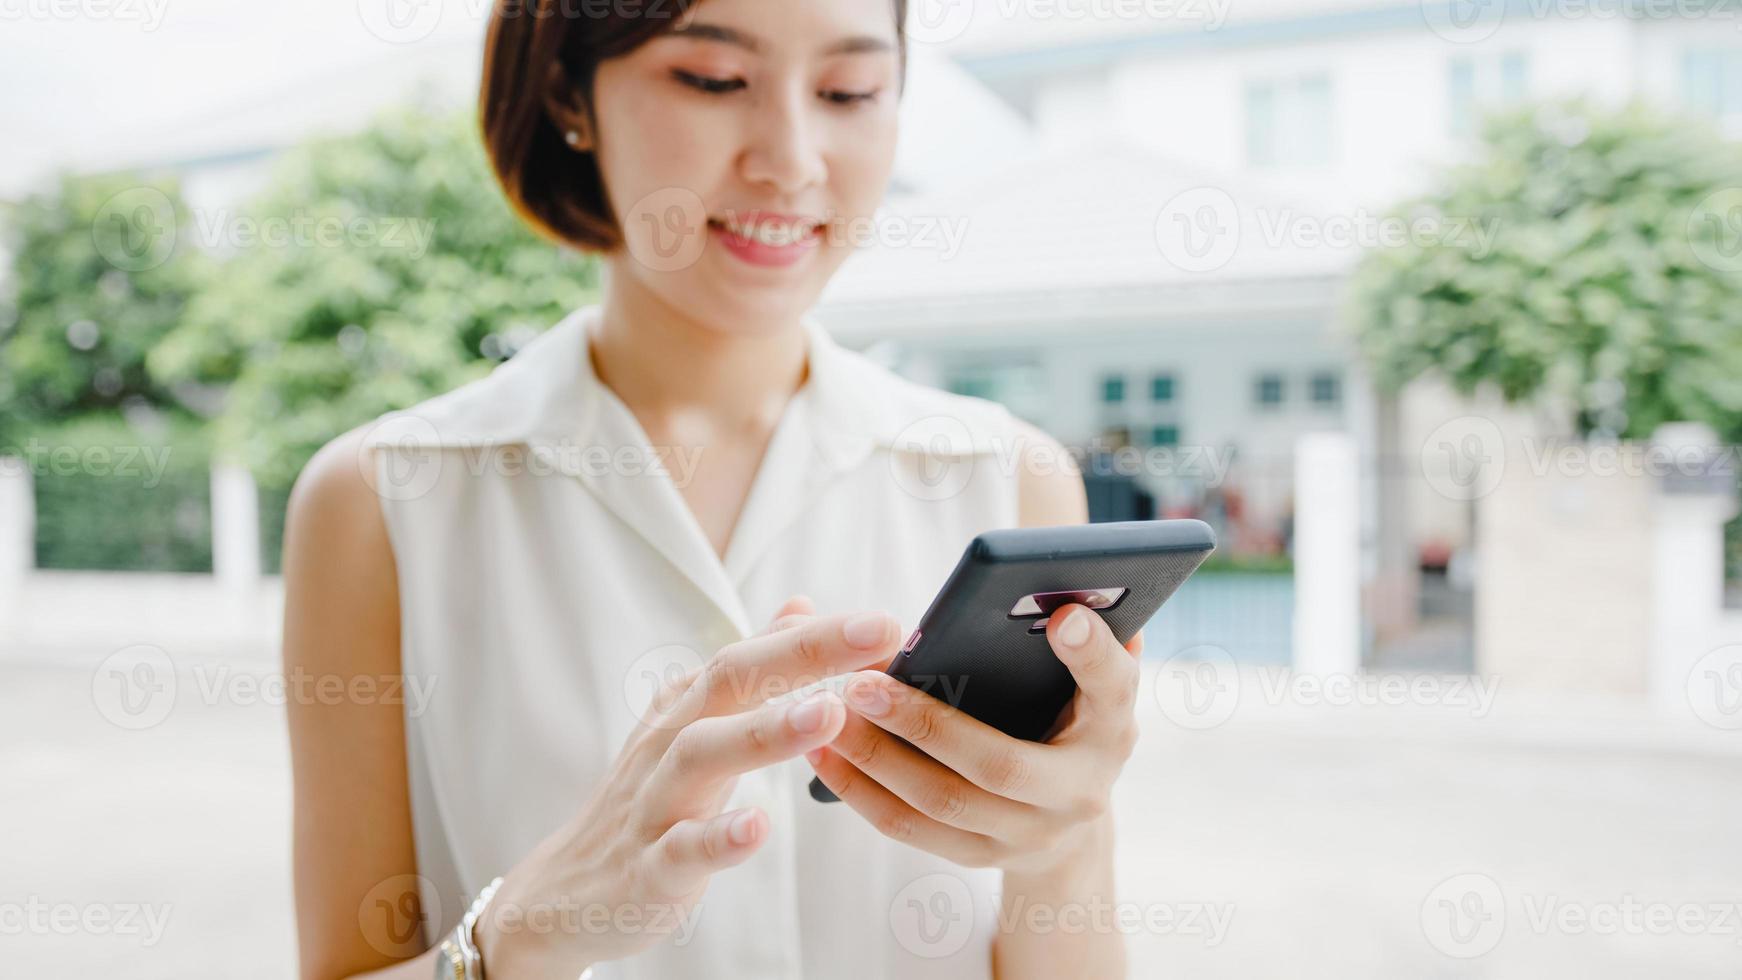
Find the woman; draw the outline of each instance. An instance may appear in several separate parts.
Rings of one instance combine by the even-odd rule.
[[[989,527],[1084,522],[1083,484],[1056,444],[994,404],[914,386],[834,344],[806,314],[850,250],[845,231],[871,216],[891,176],[904,57],[903,0],[712,0],[687,8],[645,0],[494,12],[481,100],[485,141],[502,186],[526,219],[554,240],[601,255],[607,274],[601,303],[573,313],[485,378],[338,438],[312,459],[292,495],[286,554],[285,668],[338,695],[292,705],[296,886],[303,977],[561,977],[1104,977],[1124,971],[1117,931],[1048,926],[1113,900],[1108,792],[1135,739],[1136,646],[1121,648],[1094,613],[1077,606],[1051,617],[1048,640],[1082,687],[1048,744],[1016,741],[880,674],[972,535]],[[813,772],[844,802],[825,806],[804,794]]]

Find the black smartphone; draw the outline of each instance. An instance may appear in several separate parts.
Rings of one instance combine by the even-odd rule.
[[[1198,520],[1159,520],[993,530],[975,537],[886,672],[1014,737],[1035,741],[1045,736],[1076,691],[1075,680],[1052,650],[1045,634],[1048,618],[1058,607],[1077,602],[1099,613],[1122,644],[1130,640],[1215,548],[1214,531]],[[838,799],[814,777],[809,792],[821,803]]]

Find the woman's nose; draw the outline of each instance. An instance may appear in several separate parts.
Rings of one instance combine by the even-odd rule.
[[[827,173],[814,112],[807,103],[805,95],[793,86],[755,102],[748,143],[743,152],[742,171],[746,181],[767,186],[786,196],[823,182]]]

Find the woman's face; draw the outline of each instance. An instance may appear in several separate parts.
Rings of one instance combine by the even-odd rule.
[[[612,257],[615,273],[700,322],[735,332],[764,333],[788,326],[808,309],[865,231],[890,179],[896,144],[899,65],[893,0],[705,0],[674,30],[598,67],[594,87],[597,155],[613,211],[620,216],[627,247]],[[745,231],[760,227],[773,243],[755,243],[729,229]]]

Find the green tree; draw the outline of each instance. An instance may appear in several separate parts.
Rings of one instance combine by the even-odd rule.
[[[7,225],[12,270],[9,295],[0,299],[0,447],[18,448],[60,422],[97,416],[114,417],[123,406],[186,415],[176,393],[147,371],[147,353],[174,329],[199,281],[199,257],[186,247],[187,208],[173,181],[153,181],[129,174],[63,176],[52,190],[27,197],[12,209]]]
[[[490,176],[472,116],[410,108],[387,115],[363,132],[316,140],[292,150],[276,165],[265,193],[238,212],[198,216],[201,232],[218,254],[210,280],[190,304],[184,320],[149,356],[152,375],[172,383],[222,387],[226,393],[217,421],[217,449],[248,464],[265,487],[284,489],[321,443],[385,411],[405,407],[478,377],[566,313],[597,295],[598,263],[535,237],[513,214]]]
[[[1359,345],[1381,385],[1393,389],[1424,374],[1438,373],[1465,394],[1491,384],[1511,402],[1549,396],[1574,408],[1568,426],[1584,437],[1599,432],[1639,439],[1667,420],[1706,421],[1731,442],[1742,438],[1742,152],[1704,126],[1640,106],[1608,111],[1574,103],[1535,107],[1491,119],[1474,160],[1451,171],[1438,190],[1398,207],[1395,216],[1451,231],[1461,221],[1496,232],[1488,245],[1474,234],[1444,234],[1368,254],[1353,280],[1352,317]]]

